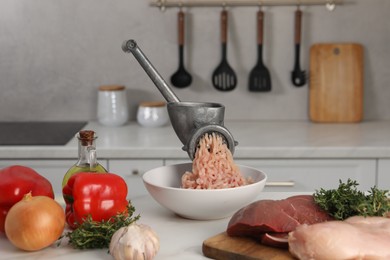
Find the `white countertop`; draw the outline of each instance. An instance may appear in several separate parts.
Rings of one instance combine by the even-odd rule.
[[[202,244],[204,240],[225,231],[230,218],[210,221],[201,221],[185,219],[177,216],[159,205],[148,195],[132,198],[132,202],[136,210],[136,214],[140,213],[141,217],[138,223],[143,223],[152,227],[156,232],[160,239],[160,249],[155,259],[158,260],[175,260],[210,259],[203,256],[202,249]],[[25,252],[16,248],[5,238],[4,234],[0,234],[0,259],[73,259],[91,260],[102,259],[113,259],[111,255],[107,254],[108,249],[90,250],[78,250],[72,248],[64,241],[58,248],[54,243],[51,247],[35,252]],[[281,199],[298,194],[294,193],[282,193],[264,192],[257,199]]]
[[[239,142],[234,155],[235,158],[390,158],[390,121],[369,121],[353,124],[318,124],[307,121],[227,121],[224,126],[232,133],[235,140]],[[155,128],[147,128],[139,126],[136,122],[131,122],[121,127],[105,127],[96,122],[89,122],[85,128],[95,130],[99,136],[97,140],[98,157],[102,159],[119,158],[188,158],[187,153],[181,150],[182,146],[171,125]],[[68,144],[61,146],[0,146],[0,159],[36,158],[53,159],[75,158],[77,154],[77,141],[74,137]]]

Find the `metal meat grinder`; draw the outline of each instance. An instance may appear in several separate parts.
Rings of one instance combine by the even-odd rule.
[[[222,104],[215,103],[181,102],[144,54],[134,40],[128,40],[123,43],[122,48],[125,53],[131,52],[159,90],[167,102],[167,108],[171,123],[176,134],[184,145],[182,149],[187,152],[191,160],[194,159],[196,150],[201,137],[206,134],[209,134],[214,132],[222,136],[232,154],[234,153],[235,146],[239,143],[233,139],[232,135],[224,125],[224,114],[225,108]]]

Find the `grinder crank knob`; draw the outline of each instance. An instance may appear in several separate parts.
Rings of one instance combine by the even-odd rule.
[[[223,126],[214,124],[209,124],[211,125],[207,125],[197,128],[189,140],[186,147],[182,149],[186,150],[191,160],[195,158],[196,149],[198,148],[198,144],[201,138],[206,134],[216,133],[221,135],[226,143],[228,148],[231,152],[233,155],[235,150],[235,146],[239,144],[234,139],[232,135],[228,130],[228,129]]]

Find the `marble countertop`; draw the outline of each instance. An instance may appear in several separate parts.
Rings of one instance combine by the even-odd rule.
[[[232,134],[235,140],[239,142],[234,154],[234,158],[370,158],[390,158],[390,121],[367,121],[355,124],[319,124],[306,121],[226,121],[225,126]],[[171,125],[155,128],[147,128],[139,126],[136,122],[130,122],[124,126],[118,127],[109,127],[103,126],[96,122],[91,122],[86,125],[85,129],[95,130],[99,136],[97,140],[98,157],[102,159],[121,158],[132,158],[136,159],[149,158],[179,158],[188,158],[187,153],[182,150],[182,144],[176,135]],[[17,159],[21,158],[32,159],[58,159],[75,158],[77,153],[77,140],[74,138],[63,146],[0,146],[0,159]]]
[[[210,259],[203,256],[202,249],[202,245],[203,241],[226,230],[227,225],[230,218],[208,221],[191,220],[182,218],[163,208],[148,195],[132,198],[132,202],[136,209],[135,215],[139,213],[141,217],[138,223],[143,223],[152,227],[156,232],[160,239],[160,249],[155,259],[158,260],[187,260]],[[58,260],[73,259],[93,260],[100,259],[114,259],[107,253],[107,249],[91,250],[79,250],[71,248],[65,241],[59,246],[55,244],[45,249],[35,252],[25,252],[16,248],[5,238],[4,234],[0,234],[0,245],[1,259],[54,259]],[[264,192],[257,199],[282,199],[290,196],[297,195],[297,193],[288,193]]]

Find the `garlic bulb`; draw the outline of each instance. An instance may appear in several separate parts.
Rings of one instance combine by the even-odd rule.
[[[123,227],[116,231],[112,237],[110,243],[109,249],[111,253],[115,260],[150,260],[154,258],[158,251],[160,246],[159,239],[157,235],[152,228],[146,225],[142,224],[137,224],[135,222],[126,227]]]

